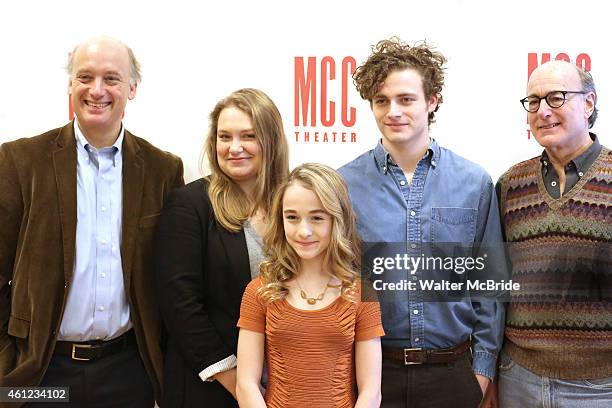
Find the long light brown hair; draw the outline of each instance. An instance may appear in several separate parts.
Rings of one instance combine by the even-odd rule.
[[[216,219],[225,228],[230,231],[237,232],[241,230],[246,219],[261,208],[267,216],[270,210],[274,192],[278,186],[288,173],[288,146],[283,127],[282,118],[274,102],[262,91],[251,88],[244,88],[236,91],[217,103],[209,117],[210,123],[207,139],[205,143],[205,151],[211,171],[208,193]],[[232,179],[222,171],[218,163],[216,150],[218,122],[221,111],[229,107],[234,107],[244,112],[251,118],[254,131],[262,153],[262,164],[257,177],[252,202]]]
[[[275,194],[264,241],[267,258],[260,266],[260,274],[264,285],[260,288],[262,298],[270,302],[285,297],[288,293],[286,282],[296,277],[299,273],[300,257],[286,240],[284,228],[283,201],[284,194],[291,185],[299,185],[315,193],[321,202],[324,210],[331,216],[332,224],[330,242],[325,252],[323,263],[330,268],[331,274],[341,282],[341,296],[352,302],[360,269],[360,244],[357,232],[355,215],[351,205],[347,187],[342,178],[335,170],[322,164],[308,163],[299,166],[292,171],[287,179],[279,188]]]

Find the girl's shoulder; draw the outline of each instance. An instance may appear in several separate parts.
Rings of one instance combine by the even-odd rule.
[[[247,286],[245,290],[245,294],[249,294],[250,296],[254,296],[260,298],[261,296],[260,291],[261,293],[260,289],[264,287],[264,285],[262,279],[258,276],[254,278],[247,284]]]
[[[262,305],[265,310],[269,304],[268,297],[263,295],[267,294],[266,288],[268,283],[262,277],[258,276],[250,281],[245,290],[244,295],[249,297],[255,300]]]

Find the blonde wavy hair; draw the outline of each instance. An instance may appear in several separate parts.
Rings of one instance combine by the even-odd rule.
[[[264,238],[265,249],[267,258],[260,266],[260,274],[263,284],[259,292],[263,299],[269,302],[284,298],[288,293],[286,282],[296,277],[299,271],[300,259],[298,255],[286,240],[284,226],[283,199],[288,187],[296,184],[314,192],[319,199],[325,211],[331,216],[332,224],[330,242],[324,254],[324,264],[328,265],[333,276],[341,282],[341,297],[353,302],[361,264],[360,244],[356,227],[356,219],[350,200],[347,187],[342,178],[335,170],[322,164],[308,163],[299,166],[292,171],[287,179],[278,189],[274,197],[268,225]]]
[[[211,171],[209,178],[208,195],[210,199],[216,219],[223,227],[232,232],[237,232],[241,230],[245,221],[261,207],[266,215],[270,212],[274,191],[289,172],[288,157],[288,145],[285,135],[281,116],[274,102],[262,91],[251,88],[244,88],[236,91],[217,103],[209,117],[210,123],[207,139],[204,148]],[[216,150],[218,123],[221,112],[227,107],[235,107],[250,116],[255,134],[260,146],[262,154],[262,164],[257,177],[253,200],[252,202],[232,179],[222,171],[218,163]],[[200,166],[203,168],[203,158]]]

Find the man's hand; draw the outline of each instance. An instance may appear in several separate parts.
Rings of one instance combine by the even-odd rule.
[[[498,398],[497,385],[496,381],[490,383],[490,384],[487,388],[485,395],[481,403],[480,408],[499,408]]]
[[[475,374],[477,380],[481,389],[483,397],[486,395],[486,391],[491,381],[488,377],[479,374]]]

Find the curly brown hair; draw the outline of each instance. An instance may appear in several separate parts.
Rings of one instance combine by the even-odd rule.
[[[417,43],[412,47],[404,43],[397,37],[393,37],[380,41],[372,48],[372,53],[365,62],[355,70],[353,77],[356,88],[362,98],[371,102],[373,97],[377,94],[382,84],[390,73],[406,69],[413,69],[421,74],[425,99],[429,100],[432,95],[437,95],[438,103],[434,111],[429,113],[428,124],[435,122],[434,115],[443,101],[441,93],[444,82],[444,65],[447,61],[445,57],[424,41]]]

